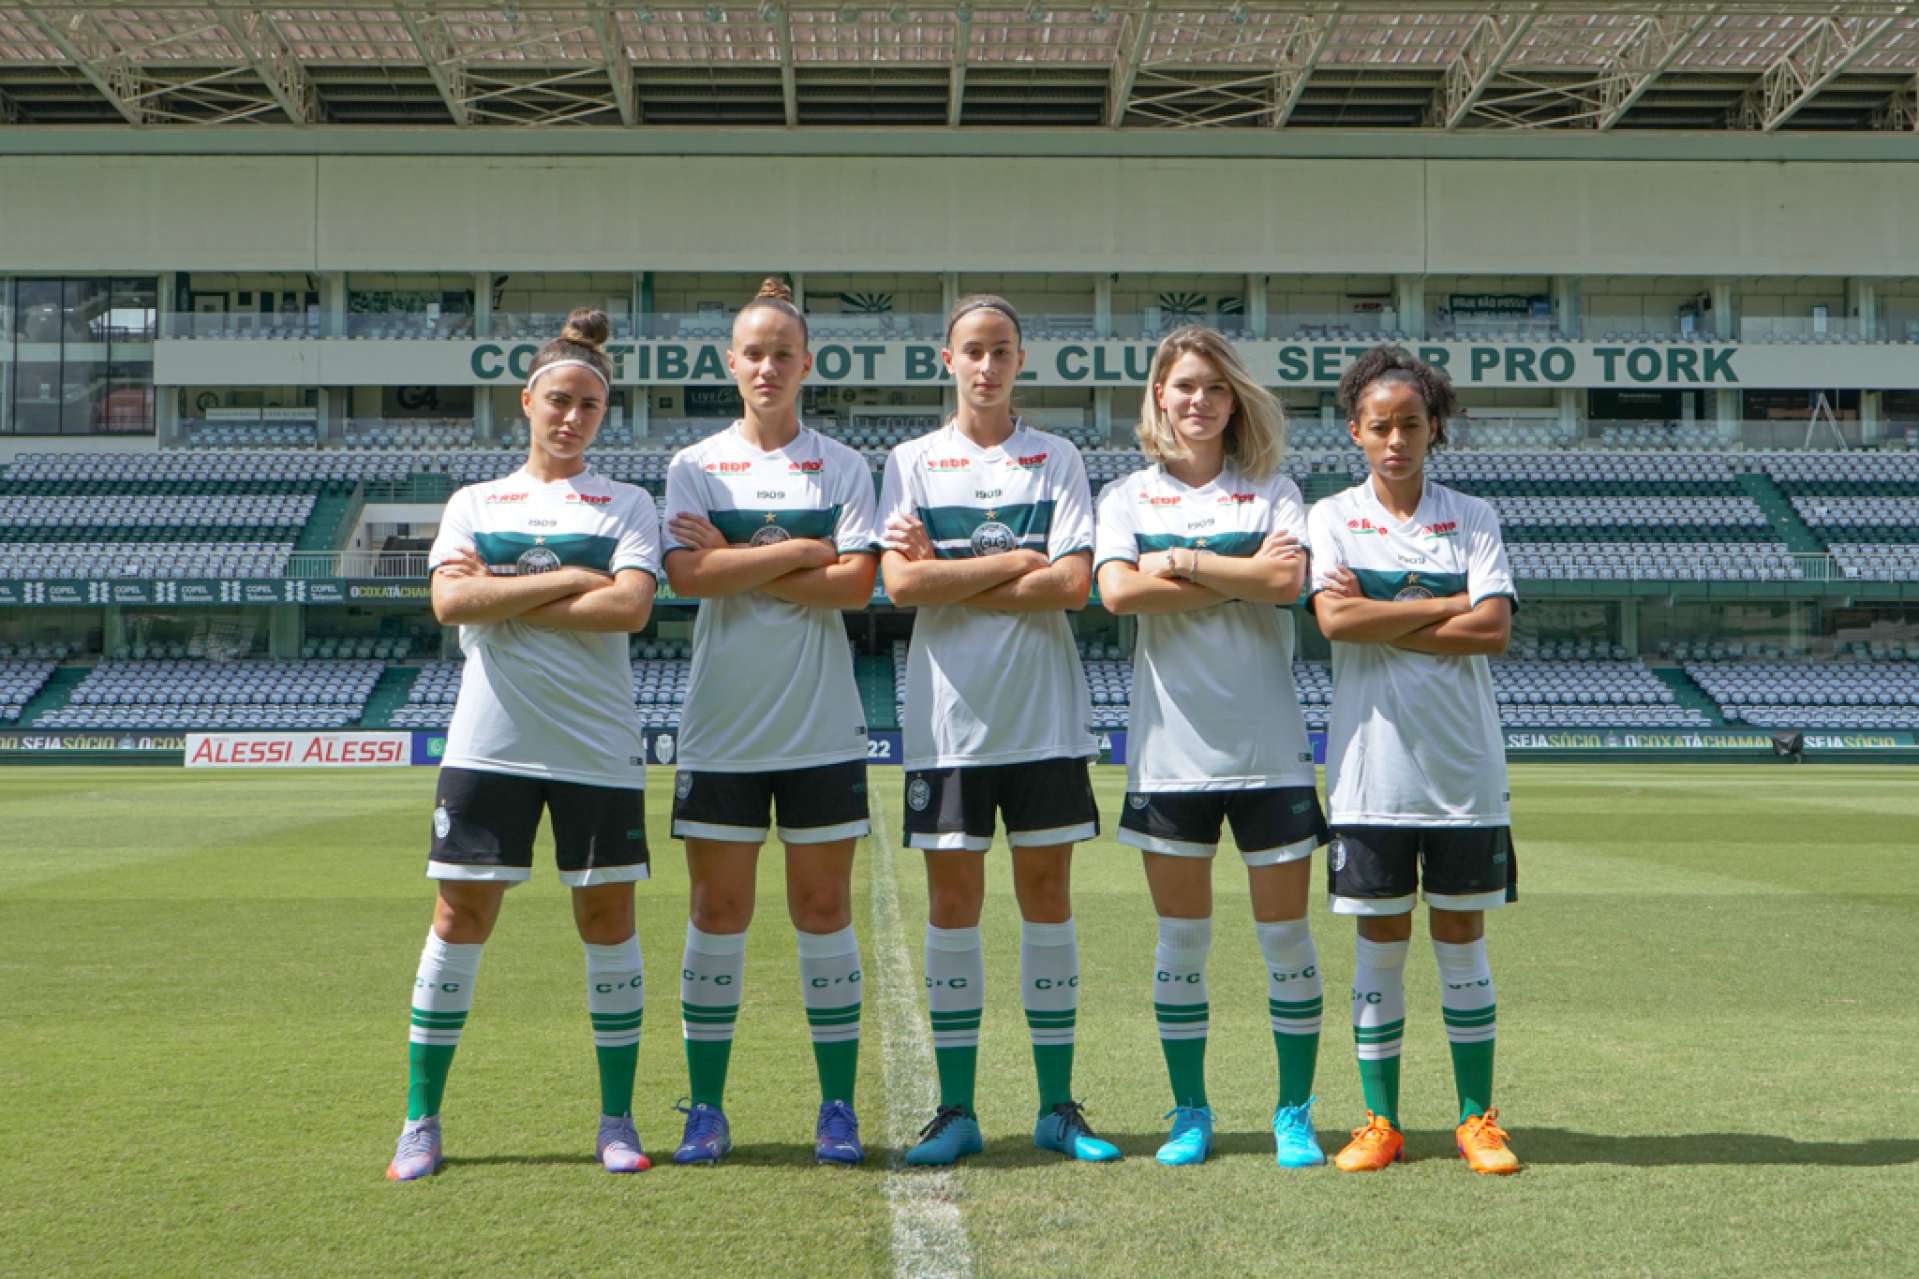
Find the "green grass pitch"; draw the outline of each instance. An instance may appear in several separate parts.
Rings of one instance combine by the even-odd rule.
[[[897,849],[898,774],[873,774],[890,834],[863,847],[856,906],[869,981],[860,1102],[870,1162],[852,1173],[810,1164],[815,1090],[776,855],[761,881],[728,1107],[737,1148],[725,1166],[608,1177],[591,1162],[596,1096],[578,945],[549,858],[511,898],[481,969],[478,996],[447,1094],[448,1168],[430,1181],[397,1187],[381,1180],[403,1110],[407,994],[430,903],[421,873],[433,776],[424,770],[343,775],[22,768],[0,776],[0,1274],[314,1274],[679,1272],[732,1275],[1217,1275],[1346,1273],[1635,1275],[1908,1274],[1919,1272],[1919,843],[1919,772],[1886,767],[1515,767],[1512,773],[1522,900],[1489,924],[1500,1008],[1499,1105],[1527,1169],[1514,1179],[1473,1178],[1450,1151],[1451,1087],[1432,962],[1419,927],[1409,971],[1405,1115],[1412,1163],[1366,1178],[1276,1169],[1265,1124],[1274,1091],[1263,979],[1236,857],[1219,859],[1210,1074],[1221,1148],[1206,1167],[1169,1171],[1152,1163],[1168,1098],[1148,997],[1154,919],[1135,854],[1103,838],[1078,852],[1075,896],[1084,971],[1076,1083],[1095,1125],[1126,1151],[1120,1166],[1070,1165],[1031,1149],[1032,1074],[1015,984],[1017,925],[1002,849],[993,853],[981,1102],[987,1152],[938,1182],[891,1170],[896,1140],[930,1112],[931,1075],[916,1048],[924,887],[916,857]],[[636,1104],[640,1133],[657,1157],[677,1141],[683,1075],[675,977],[685,915],[684,869],[664,825],[671,775],[655,770],[651,824],[657,877],[638,896],[651,990]],[[1352,968],[1351,926],[1314,907],[1328,994],[1316,1117],[1329,1151],[1362,1116],[1342,993]],[[1103,811],[1117,813],[1124,774],[1098,770]],[[942,1255],[912,1242],[931,1220]]]

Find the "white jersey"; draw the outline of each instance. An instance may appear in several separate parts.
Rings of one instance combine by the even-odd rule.
[[[1440,656],[1407,651],[1386,644],[1333,642],[1334,692],[1327,747],[1329,815],[1333,825],[1498,826],[1509,825],[1509,799],[1503,740],[1488,659],[1482,655]],[[1315,590],[1336,565],[1351,569],[1368,599],[1389,600],[1467,594],[1472,605],[1497,595],[1517,599],[1495,512],[1487,502],[1429,481],[1412,519],[1401,523],[1382,508],[1370,479],[1315,504],[1308,519]]]
[[[1235,600],[1189,612],[1139,615],[1128,744],[1128,790],[1136,792],[1217,791],[1315,785],[1317,776],[1292,674],[1296,624],[1289,608]],[[1096,567],[1114,559],[1134,564],[1146,553],[1186,546],[1229,557],[1251,557],[1271,532],[1290,533],[1306,555],[1306,515],[1297,485],[1282,474],[1251,482],[1227,470],[1206,485],[1192,489],[1155,465],[1108,485],[1099,500]]]
[[[811,767],[867,757],[867,728],[841,611],[790,603],[757,590],[700,600],[694,632],[692,666],[678,746],[680,767],[693,771],[753,772]],[[736,424],[677,453],[667,476],[666,519],[688,512],[712,522],[732,545],[763,545],[796,537],[826,540],[843,553],[877,554],[872,473],[862,455],[806,427],[784,448],[764,453],[743,438]],[[666,554],[686,547],[667,533]]]
[[[462,682],[448,734],[443,765],[600,786],[643,789],[645,766],[641,722],[634,706],[627,634],[568,630],[511,620],[460,626],[459,641],[466,655]],[[641,488],[611,480],[590,469],[576,476],[543,484],[524,472],[460,489],[448,502],[429,557],[431,572],[462,549],[475,551],[495,575],[509,576],[580,566],[610,574],[632,568],[660,576],[659,516],[651,495]]]
[[[920,606],[915,617],[905,686],[904,765],[909,769],[1008,764],[1048,758],[1096,756],[1089,694],[1065,610],[1014,614],[961,604]],[[951,425],[896,447],[888,459],[880,501],[881,521],[899,514],[922,520],[939,559],[969,558],[1027,548],[1042,551],[1051,561],[1093,549],[1093,524],[1088,480],[1080,453],[1067,439],[1017,424],[1004,444],[983,449]]]

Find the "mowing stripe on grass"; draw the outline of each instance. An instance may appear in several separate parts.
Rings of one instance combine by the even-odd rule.
[[[903,1152],[913,1144],[936,1093],[930,1032],[921,1012],[899,899],[897,876],[885,813],[874,793],[871,845],[873,860],[872,917],[879,984],[878,1001],[883,1050],[882,1067],[887,1106],[887,1137],[896,1152],[882,1188],[891,1207],[893,1273],[901,1279],[966,1279],[974,1274],[973,1254],[957,1202],[955,1180],[951,1171],[931,1169],[907,1170],[902,1161]]]

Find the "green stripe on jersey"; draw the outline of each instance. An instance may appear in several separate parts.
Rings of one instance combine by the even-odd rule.
[[[1365,596],[1370,599],[1390,601],[1402,598],[1419,598],[1442,597],[1464,593],[1467,589],[1467,578],[1465,574],[1422,571],[1385,571],[1349,566],[1357,579]]]
[[[1264,541],[1265,534],[1245,532],[1229,532],[1212,535],[1192,536],[1165,534],[1135,534],[1136,549],[1142,554],[1178,548],[1202,549],[1218,555],[1237,558],[1252,557]]]
[[[708,510],[707,517],[732,545],[764,544],[771,537],[763,531],[774,527],[794,538],[831,539],[836,529],[841,506],[835,505],[825,509],[758,509]],[[771,540],[785,540],[773,536]]]
[[[484,561],[491,567],[511,567],[521,569],[564,567],[583,567],[608,573],[617,545],[617,538],[584,534],[548,534],[477,532],[474,536],[476,548]]]
[[[974,554],[971,545],[975,532],[985,524],[1004,525],[1017,539],[1046,538],[1050,532],[1056,502],[1050,499],[1037,502],[976,507],[964,506],[919,507],[917,511],[940,558],[971,558]],[[967,547],[945,547],[942,542],[966,542]]]

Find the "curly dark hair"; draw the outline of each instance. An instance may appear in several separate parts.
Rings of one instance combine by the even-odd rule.
[[[1375,383],[1401,383],[1416,387],[1434,428],[1433,445],[1446,444],[1445,424],[1463,411],[1452,383],[1444,371],[1417,358],[1403,347],[1381,344],[1359,356],[1341,377],[1336,394],[1336,405],[1349,421],[1356,419],[1358,404]]]

